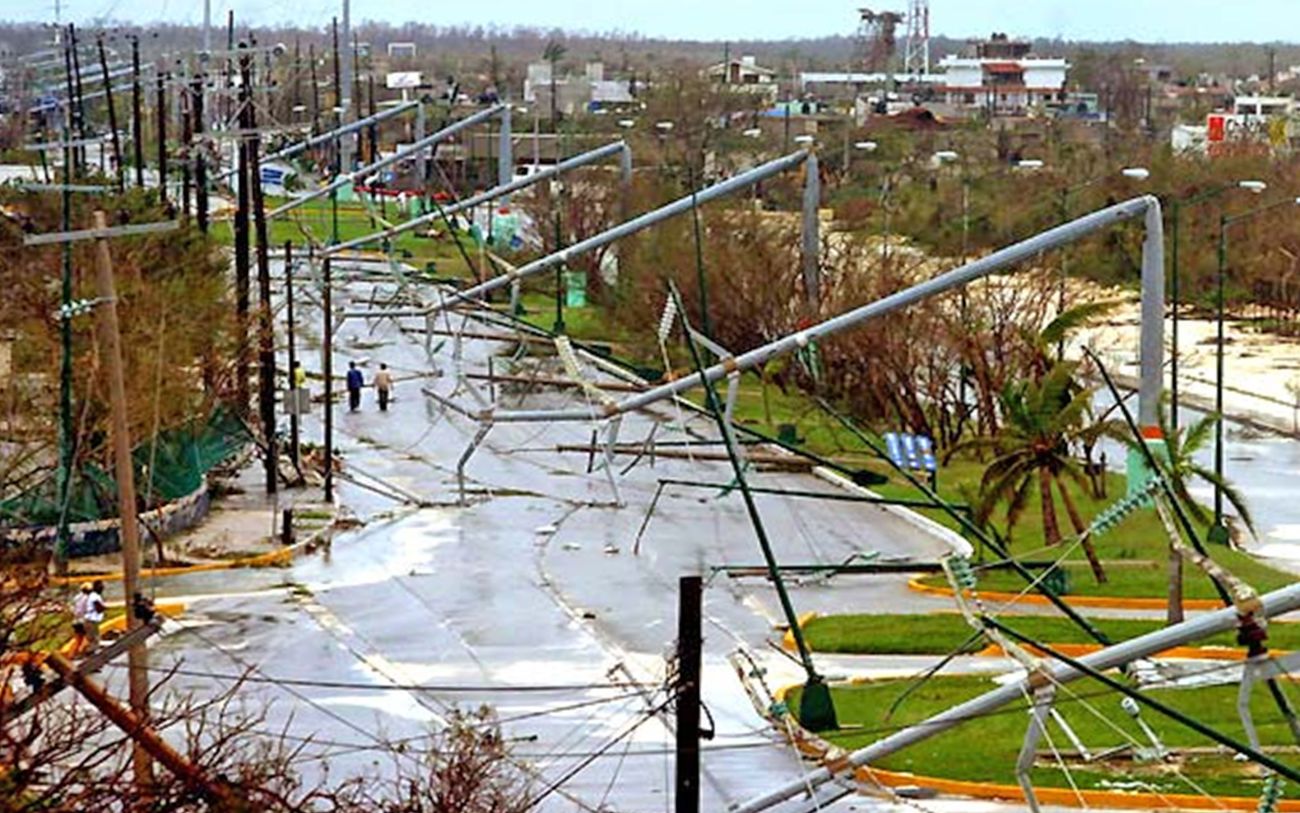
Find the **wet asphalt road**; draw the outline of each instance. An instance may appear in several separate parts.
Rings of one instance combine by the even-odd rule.
[[[536,787],[556,786],[538,810],[671,810],[672,736],[669,719],[648,712],[664,702],[665,660],[676,638],[677,578],[724,564],[756,564],[762,560],[739,496],[680,489],[665,490],[634,555],[633,545],[660,477],[729,482],[730,470],[723,462],[673,459],[644,460],[619,478],[620,507],[602,473],[587,474],[587,455],[556,452],[555,445],[588,443],[592,427],[585,423],[499,425],[467,466],[468,502],[459,506],[454,465],[477,427],[420,395],[422,385],[450,395],[455,388],[451,340],[436,348],[432,363],[444,374],[434,378],[420,335],[400,330],[394,320],[354,320],[339,329],[333,367],[340,377],[350,359],[364,362],[367,380],[384,360],[400,379],[390,412],[379,413],[370,389],[358,414],[336,407],[337,446],[347,465],[420,496],[433,506],[414,509],[342,481],[338,499],[367,521],[363,528],[338,535],[329,549],[283,569],[192,574],[154,584],[159,597],[184,597],[188,611],[151,649],[155,666],[175,669],[174,688],[209,693],[247,672],[240,703],[266,716],[259,729],[306,741],[300,762],[307,779],[365,774],[382,783],[414,767],[431,731],[455,709],[491,703]],[[798,666],[769,646],[781,617],[767,581],[717,576],[706,587],[704,698],[717,735],[704,745],[704,810],[720,810],[799,776],[803,768],[788,746],[774,737],[742,688],[727,655],[742,647],[764,664],[774,687],[802,681]],[[834,563],[860,552],[933,560],[948,546],[877,506],[762,495],[757,500],[779,560]],[[928,611],[944,604],[907,592],[903,576],[810,581],[791,590],[798,611]],[[658,422],[658,440],[714,436],[709,420],[667,409],[628,417],[620,439],[641,441]],[[299,303],[300,357],[310,373],[318,374],[319,313]],[[752,476],[754,484],[815,490],[834,487],[811,474],[763,473]],[[390,293],[389,287],[353,280],[339,286],[335,301],[348,308]],[[506,351],[508,344],[476,340],[464,345],[465,368],[483,371],[488,355]],[[503,402],[536,406],[569,404],[574,396],[549,391]],[[927,659],[879,659],[875,667],[895,674],[919,671]],[[929,809],[975,811],[998,806],[971,802],[927,802]],[[859,798],[835,804],[834,810],[879,809],[887,804]],[[304,421],[304,439],[320,438],[320,409]],[[851,661],[819,659],[823,673],[842,674]],[[401,754],[379,749],[396,741],[406,746]]]

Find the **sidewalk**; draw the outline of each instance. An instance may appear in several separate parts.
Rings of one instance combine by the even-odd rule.
[[[232,478],[213,477],[210,483],[212,502],[208,515],[195,527],[163,540],[163,561],[159,561],[158,544],[147,528],[141,527],[141,563],[144,568],[179,568],[228,564],[232,561],[262,557],[284,550],[280,535],[284,508],[293,508],[295,534],[299,540],[317,531],[333,520],[334,508],[320,501],[321,491],[318,487],[282,488],[275,496],[265,494],[264,475],[260,459],[253,455]],[[75,558],[69,562],[69,576],[76,578],[121,572],[121,555],[114,553],[100,556]]]

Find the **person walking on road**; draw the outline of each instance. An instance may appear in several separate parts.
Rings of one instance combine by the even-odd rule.
[[[390,399],[393,385],[393,378],[385,363],[381,363],[379,372],[374,376],[373,381],[377,391],[379,407],[381,411],[387,411],[388,404]]]
[[[92,585],[88,583],[81,583],[78,594],[72,604],[72,613],[73,619],[72,626],[74,635],[73,642],[73,653],[79,653],[84,648],[86,641],[85,615],[89,605],[89,597],[92,591]]]
[[[83,623],[85,634],[85,645],[81,653],[85,655],[92,654],[98,649],[100,640],[100,625],[104,619],[106,609],[103,597],[104,585],[102,581],[95,581],[91,587],[91,591],[86,597],[83,619]]]
[[[359,409],[361,402],[361,390],[364,384],[363,374],[357,367],[356,362],[349,362],[349,368],[346,379],[346,385],[348,393],[349,403],[349,409],[354,412]]]

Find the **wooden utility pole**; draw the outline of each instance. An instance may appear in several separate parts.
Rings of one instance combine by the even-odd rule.
[[[136,752],[155,759],[189,787],[213,804],[215,810],[228,811],[238,810],[241,806],[232,792],[211,779],[174,749],[149,725],[147,718],[130,709],[124,708],[96,682],[78,670],[58,652],[52,652],[45,663],[67,684],[71,686],[133,741]]]
[[[298,383],[296,379],[296,348],[293,285],[292,241],[286,241],[284,247],[285,289],[289,375],[289,391],[293,393],[292,404],[289,410],[290,422],[290,456],[296,471],[300,469],[300,449],[298,403]]]
[[[249,356],[248,333],[250,305],[250,240],[249,229],[250,207],[250,191],[248,140],[242,137],[237,141],[236,208],[234,214],[234,251],[236,306],[236,402],[238,415],[247,417],[250,400],[249,383]],[[239,128],[248,130],[249,89],[245,84],[239,91]]]
[[[116,478],[119,501],[120,526],[119,530],[123,570],[123,584],[128,630],[134,631],[142,622],[136,611],[140,565],[138,525],[126,396],[112,262],[107,237],[96,237],[96,293],[99,300],[96,312],[100,358],[106,369],[110,394]],[[148,699],[148,663],[146,646],[139,644],[128,650],[128,678],[131,709],[138,723],[149,720]],[[152,794],[153,780],[152,764],[148,751],[137,740],[132,755],[135,781],[143,797],[147,798]],[[108,229],[108,218],[103,210],[95,210],[94,228]]]
[[[260,136],[257,132],[256,114],[249,89],[247,102],[242,111],[247,122],[248,182],[251,196],[256,244],[257,277],[259,294],[258,329],[259,355],[259,413],[262,426],[265,458],[265,487],[268,494],[277,493],[278,465],[278,453],[276,441],[274,328],[272,314],[268,234],[261,177],[260,150]],[[250,55],[241,55],[241,88],[251,88],[253,75]]]
[[[702,578],[698,576],[684,576],[679,579],[679,621],[677,655],[676,705],[676,762],[675,813],[700,813],[700,734],[702,626]]]
[[[323,320],[323,356],[322,361],[325,403],[324,410],[324,474],[323,480],[324,498],[327,503],[333,503],[333,397],[332,354],[333,346],[332,289],[331,257],[327,256],[323,259],[323,286],[322,298]]]
[[[97,38],[98,52],[101,68],[112,148],[112,153],[114,164],[114,175],[119,192],[123,191],[125,186],[123,172],[121,147],[119,138],[117,120],[111,82],[103,36]]]
[[[139,39],[137,35],[132,35],[132,97],[133,119],[132,127],[133,147],[133,159],[135,174],[135,185],[139,188],[144,188],[143,132],[142,127],[142,94],[140,68]]]
[[[168,76],[159,70],[156,81],[157,115],[158,167],[159,179],[158,184],[160,200],[165,207],[168,201],[167,188],[167,112],[165,87]]]

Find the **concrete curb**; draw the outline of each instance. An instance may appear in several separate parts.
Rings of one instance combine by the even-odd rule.
[[[1062,596],[1071,606],[1128,610],[1165,610],[1169,606],[1166,599],[1076,595]],[[1001,603],[1019,603],[1046,606],[1051,604],[1050,600],[1037,593],[1020,594],[980,590],[980,598]],[[924,584],[919,578],[908,580],[908,588],[915,592],[947,598],[955,598],[955,593],[951,587]],[[1183,599],[1184,609],[1201,610],[1216,610],[1224,607],[1221,602],[1211,599]]]
[[[973,547],[964,537],[943,525],[909,508],[901,506],[881,504],[879,507],[906,522],[919,530],[936,538],[948,545],[958,555],[969,558],[974,552]],[[819,466],[813,468],[814,475],[848,492],[877,499],[883,498],[880,494],[855,483],[837,472]]]
[[[1155,810],[1221,810],[1256,811],[1260,800],[1250,797],[1208,797],[1190,794],[1105,791],[1035,786],[1034,791],[1039,803],[1076,808]],[[863,766],[852,769],[853,778],[864,785],[890,787],[910,786],[928,788],[943,794],[1001,801],[1028,802],[1020,786],[941,778]],[[804,757],[815,761],[837,773],[843,766],[848,752],[803,728],[788,709],[764,714],[785,739]],[[1282,800],[1276,809],[1285,813],[1300,813],[1300,800]],[[782,701],[796,686],[787,686],[775,692],[776,699]]]
[[[305,539],[287,547],[260,554],[225,561],[209,562],[194,565],[162,568],[141,568],[141,578],[167,577],[201,572],[247,568],[258,568],[286,565],[300,554],[311,552],[331,534],[339,517],[339,510],[337,504],[329,523],[317,530]],[[114,573],[92,574],[49,578],[49,585],[64,586],[99,580],[104,581],[120,581],[124,575],[119,571]]]

